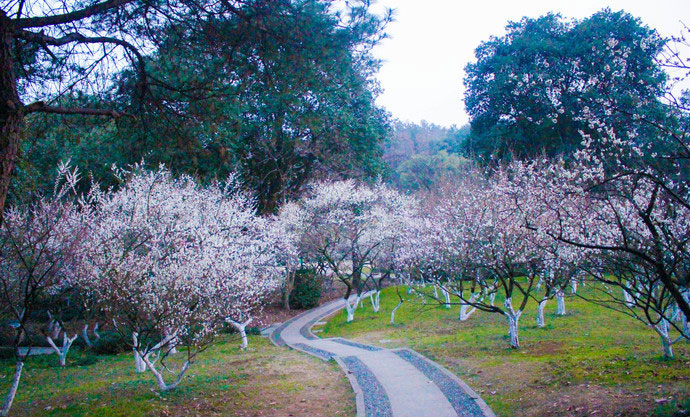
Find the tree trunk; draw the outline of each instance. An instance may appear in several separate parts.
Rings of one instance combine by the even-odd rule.
[[[62,345],[59,349],[50,336],[46,338],[49,344],[57,354],[59,359],[59,363],[62,367],[66,366],[66,358],[70,348],[73,343],[77,338],[79,334],[75,334],[72,338],[67,335],[67,331],[63,331],[63,340]]]
[[[392,309],[390,323],[391,325],[395,324],[395,314],[399,307],[402,306],[402,305],[404,301],[402,298],[393,310]]]
[[[138,334],[135,332],[132,333],[133,343],[133,348],[135,363],[135,369],[137,373],[143,373],[146,369],[146,365],[142,357],[139,352],[138,347]]]
[[[548,300],[548,296],[547,298],[546,296],[540,300],[538,305],[537,316],[537,325],[540,329],[541,328],[545,327],[544,312],[545,306]]]
[[[251,323],[253,319],[251,318],[246,321],[241,323],[230,319],[226,319],[228,323],[230,323],[233,327],[239,331],[242,340],[241,345],[242,351],[248,347],[248,340],[246,332],[246,327]]]
[[[509,330],[510,342],[511,348],[518,349],[519,347],[518,324],[519,319],[522,313],[522,310],[514,311],[511,297],[507,297],[505,300],[504,305],[509,323]]]
[[[372,308],[374,313],[378,313],[380,308],[380,293],[382,293],[378,290],[374,293],[370,294],[370,298],[372,306]]]
[[[173,389],[178,386],[189,367],[191,362],[186,361],[183,365],[180,371],[176,376],[176,379],[173,383],[167,384],[164,379],[162,373],[157,370],[154,365],[155,364],[148,359],[149,354],[145,355],[140,355],[148,368],[154,375],[155,378],[161,391],[165,392]]]
[[[573,278],[572,280],[571,278],[571,292],[572,294],[576,294],[577,290],[577,283],[578,285],[577,279]]]
[[[625,303],[628,308],[633,308],[635,304],[633,297],[629,291],[624,287],[623,292]],[[625,286],[628,287],[629,285],[628,281],[626,281]]]
[[[88,330],[89,326],[88,321],[84,326],[82,330],[82,337],[84,340],[86,344],[89,348],[93,347],[93,344],[90,339],[88,334]]]
[[[7,395],[2,409],[0,412],[0,416],[4,417],[9,415],[9,412],[16,394],[19,384],[24,364],[23,360],[17,360],[15,367],[15,372],[9,391]]]
[[[345,299],[345,307],[347,314],[347,320],[346,320],[348,323],[353,321],[354,319],[354,313],[361,299],[361,294],[357,294],[353,304],[350,304],[350,303],[349,299]]]
[[[466,321],[472,315],[476,308],[471,306],[471,303],[474,303],[478,295],[477,293],[472,293],[468,302],[469,303],[461,302],[459,317],[459,321]]]
[[[2,220],[13,171],[16,161],[21,140],[20,129],[23,118],[23,105],[19,98],[17,90],[14,61],[12,56],[13,38],[13,31],[11,23],[5,12],[0,9],[0,225]]]
[[[444,299],[445,301],[444,306],[446,309],[450,309],[451,308],[450,299],[450,295],[448,291],[445,287],[442,286],[441,289],[442,294],[444,295]]]
[[[670,338],[669,331],[669,323],[666,319],[662,318],[659,323],[653,326],[654,330],[659,334],[661,340],[664,357],[670,358],[674,357],[672,346],[673,343]]]
[[[564,294],[563,290],[559,289],[556,293],[557,305],[557,315],[562,316],[566,314]]]
[[[283,305],[285,310],[290,311],[290,307],[289,303],[290,295],[294,285],[295,271],[290,268],[288,268],[286,276],[284,293],[283,296]]]

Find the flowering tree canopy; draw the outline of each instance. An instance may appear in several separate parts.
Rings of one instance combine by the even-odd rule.
[[[276,285],[275,256],[266,221],[254,215],[253,201],[234,188],[231,180],[227,186],[199,187],[189,176],[175,178],[164,168],[149,172],[137,167],[132,172],[120,171],[124,184],[118,191],[105,193],[94,191],[91,195],[97,211],[97,220],[91,227],[85,256],[79,276],[81,283],[108,313],[119,331],[130,336],[136,356],[155,374],[161,389],[166,390],[177,385],[198,351],[209,343],[224,320],[243,321],[258,307],[263,299]],[[168,386],[154,365],[152,355],[165,356],[177,346],[186,346],[187,358],[178,372],[176,381]]]

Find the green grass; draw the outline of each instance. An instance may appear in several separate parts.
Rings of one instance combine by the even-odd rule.
[[[674,345],[675,359],[669,360],[663,358],[659,339],[655,332],[629,317],[570,296],[566,302],[567,316],[556,317],[556,301],[551,299],[545,309],[546,328],[536,328],[536,303],[530,302],[520,320],[519,329],[521,348],[517,350],[509,349],[507,319],[500,315],[477,311],[465,322],[458,321],[459,305],[446,309],[437,305],[423,306],[418,297],[400,290],[406,301],[396,313],[396,325],[389,325],[390,312],[398,301],[395,288],[386,288],[381,297],[381,313],[374,314],[367,300],[364,309],[356,311],[354,323],[346,323],[344,312],[337,313],[323,328],[322,337],[340,336],[385,347],[410,347],[438,361],[457,374],[479,393],[499,416],[536,415],[571,415],[598,410],[596,415],[649,415],[659,401],[682,400],[690,394],[690,344],[682,341]],[[581,294],[592,292],[592,286],[578,288]],[[498,296],[494,302],[500,306],[504,301]]]
[[[220,342],[201,354],[180,385],[168,393],[160,394],[150,372],[135,374],[132,354],[108,355],[93,355],[76,349],[68,355],[68,366],[63,369],[58,366],[55,355],[31,357],[26,365],[11,415],[20,416],[96,416],[235,415],[315,415],[354,415],[354,397],[346,379],[334,364],[327,364],[285,348],[277,348],[264,338],[250,336],[250,347],[244,352],[238,348],[239,342],[224,336]],[[4,397],[14,371],[14,363],[3,359],[0,363],[0,392]],[[313,414],[302,413],[307,404],[318,404]]]

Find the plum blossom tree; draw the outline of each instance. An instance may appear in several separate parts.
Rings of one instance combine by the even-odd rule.
[[[6,211],[0,229],[0,314],[9,320],[14,331],[13,346],[16,365],[14,376],[0,414],[4,416],[8,415],[19,384],[26,357],[30,352],[20,353],[19,345],[32,329],[28,325],[29,317],[42,310],[53,308],[61,299],[58,295],[71,285],[68,272],[82,247],[82,241],[86,233],[84,217],[90,216],[90,211],[79,201],[74,201],[75,187],[79,179],[79,171],[70,169],[69,164],[60,164],[58,171],[58,178],[52,195],[44,197],[28,207],[16,206]],[[52,346],[59,352],[61,365],[65,364],[66,355],[74,339],[64,331],[65,340],[62,347]],[[58,327],[58,333],[63,330]]]
[[[88,250],[79,275],[80,283],[112,318],[116,330],[130,338],[138,371],[151,370],[162,392],[172,389],[179,384],[197,355],[208,346],[224,321],[229,321],[242,331],[264,298],[277,284],[275,262],[267,221],[256,216],[252,200],[237,190],[231,178],[226,186],[219,185],[202,188],[186,175],[175,179],[164,167],[154,171],[146,171],[139,165],[131,171],[118,171],[124,185],[115,192],[100,192],[96,187],[90,196],[97,212],[97,219],[90,227]],[[175,370],[167,361],[174,350],[179,348],[184,351],[185,357]],[[157,361],[175,376],[173,382],[166,382]],[[244,347],[247,335],[242,334]]]
[[[391,268],[388,258],[389,254],[405,235],[405,230],[415,212],[415,199],[402,195],[379,182],[373,186],[361,185],[352,180],[331,182],[320,182],[312,184],[310,192],[297,203],[302,213],[294,218],[299,220],[300,242],[301,251],[310,260],[332,274],[347,287],[345,295],[348,322],[354,320],[354,313],[360,301],[369,278],[362,273],[366,268],[370,270],[382,269],[384,274]],[[373,300],[379,300],[380,285],[376,285],[376,291]],[[352,293],[357,297],[352,303],[349,299]]]
[[[594,152],[580,152],[580,162],[566,166],[561,161],[550,164],[541,161],[524,164],[514,163],[515,178],[521,178],[521,188],[530,190],[530,205],[543,215],[550,217],[551,221],[538,221],[528,218],[529,227],[539,234],[545,234],[569,251],[577,251],[583,259],[579,267],[602,284],[594,288],[599,294],[589,300],[623,312],[654,328],[660,336],[665,356],[672,356],[671,344],[678,338],[670,336],[669,329],[675,329],[679,337],[688,337],[682,305],[686,305],[688,252],[687,248],[690,212],[673,194],[684,196],[682,187],[667,191],[651,176],[633,172],[613,174],[603,166],[603,159]],[[617,143],[622,159],[630,156],[622,142]]]
[[[429,271],[427,276],[442,288],[461,299],[461,313],[466,315],[471,308],[504,315],[508,321],[511,347],[519,349],[518,322],[530,297],[538,271],[535,259],[535,251],[531,238],[532,232],[525,226],[524,215],[515,205],[512,194],[516,191],[505,172],[497,172],[492,179],[482,180],[481,174],[467,178],[440,191],[437,202],[431,206],[428,212],[431,236],[425,237],[434,255],[416,258],[421,262],[420,269]],[[504,295],[504,308],[494,305],[493,297],[498,291]],[[513,303],[513,298],[522,297],[516,309]]]

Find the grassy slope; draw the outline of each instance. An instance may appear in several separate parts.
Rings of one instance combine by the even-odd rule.
[[[240,416],[349,416],[355,415],[354,396],[347,381],[335,364],[328,364],[284,348],[275,348],[267,339],[251,336],[249,349],[243,353],[237,348],[239,342],[230,340],[226,335],[224,340],[202,354],[178,388],[160,396],[150,373],[135,374],[131,354],[95,356],[77,351],[70,352],[67,369],[58,368],[56,355],[32,358],[27,364],[12,411],[14,416],[168,416],[217,415]],[[0,360],[0,394],[4,400],[13,370],[13,362]]]
[[[690,343],[680,342],[673,346],[677,359],[664,361],[658,336],[654,331],[626,316],[575,298],[568,298],[566,304],[567,316],[557,318],[555,299],[548,302],[545,313],[547,328],[536,328],[536,303],[530,303],[520,320],[521,349],[517,351],[509,349],[507,320],[503,316],[478,311],[466,322],[458,322],[459,305],[446,309],[436,306],[422,307],[419,299],[400,291],[408,301],[396,312],[396,325],[389,325],[390,312],[398,301],[395,288],[387,288],[381,296],[381,312],[375,315],[367,302],[364,310],[358,310],[353,323],[345,323],[345,313],[338,313],[322,329],[321,337],[342,336],[381,346],[392,347],[410,347],[438,361],[457,374],[482,396],[499,416],[570,415],[647,415],[671,396],[676,399],[687,398],[690,393]],[[587,293],[592,287],[580,287],[579,291]],[[495,299],[497,305],[503,305],[500,296]]]

